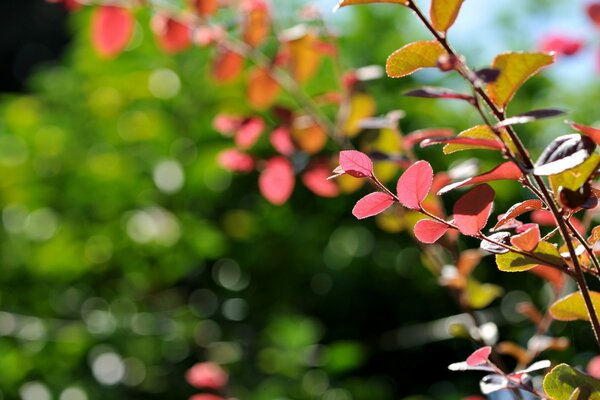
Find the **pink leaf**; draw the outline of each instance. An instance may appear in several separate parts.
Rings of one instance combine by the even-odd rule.
[[[253,117],[255,118],[250,118],[244,121],[235,134],[235,141],[236,145],[243,149],[251,148],[256,142],[262,133],[265,128],[265,123],[263,119],[259,117]]]
[[[455,223],[461,233],[465,235],[476,236],[485,226],[491,213],[495,194],[492,188],[485,183],[474,188],[462,196],[455,204],[453,210]]]
[[[361,152],[353,150],[346,151],[341,151],[340,154],[339,161],[340,165],[346,174],[359,178],[369,177],[373,177],[373,165],[371,159],[365,154]]]
[[[403,137],[404,145],[407,148],[414,146],[417,143],[430,138],[449,137],[455,134],[452,129],[427,129],[413,132]]]
[[[558,54],[558,55],[571,56],[579,52],[582,48],[584,44],[583,40],[574,38],[561,34],[551,34],[544,37],[543,38],[539,45],[540,50],[547,53],[554,52]]]
[[[324,163],[320,163],[306,170],[302,176],[302,180],[305,186],[314,193],[322,197],[336,197],[339,193],[339,189],[337,185],[330,180],[327,179],[330,174],[328,166]]]
[[[596,379],[600,379],[600,356],[596,356],[591,359],[587,365],[587,366],[586,370],[589,375]]]
[[[440,222],[434,220],[424,219],[417,222],[414,227],[414,233],[416,237],[419,241],[423,243],[430,244],[437,242],[448,230],[448,226]]]
[[[394,201],[393,197],[388,194],[381,192],[375,192],[367,195],[358,201],[352,211],[352,213],[357,219],[362,219],[376,215],[382,212],[392,205]]]
[[[533,251],[541,240],[540,230],[538,224],[534,224],[523,232],[510,238],[510,241],[512,245],[522,250],[527,251]]]
[[[152,20],[152,28],[156,36],[160,48],[166,53],[173,54],[181,51],[187,48],[191,43],[191,31],[189,27],[183,23],[163,14],[156,14]]]
[[[109,58],[117,55],[122,52],[129,42],[133,33],[135,20],[130,11],[124,8],[110,5],[103,5],[95,9],[92,18],[92,41],[95,49],[101,56]]]
[[[280,154],[284,155],[289,156],[294,153],[295,147],[292,141],[290,132],[289,128],[285,127],[279,127],[272,132],[270,136],[270,141],[272,145]]]
[[[293,168],[289,160],[281,156],[276,156],[267,161],[266,165],[259,178],[259,188],[264,197],[273,204],[278,205],[282,205],[288,200],[292,193],[295,185],[295,178]]]
[[[451,184],[446,186],[437,192],[438,195],[442,195],[456,188],[469,185],[499,180],[518,180],[523,176],[521,171],[515,163],[511,162],[506,162],[486,173]]]
[[[231,171],[238,172],[249,172],[253,170],[255,165],[254,159],[249,155],[237,149],[228,149],[219,153],[217,159],[219,164],[224,168]]]
[[[438,144],[451,144],[464,145],[485,147],[490,149],[497,150],[502,150],[503,146],[501,142],[497,140],[488,139],[484,139],[464,137],[454,137],[450,138],[430,138],[422,141],[420,145],[422,148]]]
[[[486,346],[477,350],[470,355],[466,360],[467,366],[475,366],[485,364],[487,363],[492,350],[490,346]]]
[[[198,363],[188,370],[186,374],[186,380],[191,385],[198,388],[206,388],[218,390],[226,385],[228,381],[228,374],[219,365],[209,362],[201,362],[203,363]]]
[[[425,161],[418,161],[406,170],[399,179],[397,183],[397,195],[401,204],[408,208],[415,210],[419,210],[421,207],[421,203],[426,197],[432,185],[433,179],[433,171],[431,165]]]
[[[232,136],[243,123],[243,118],[239,116],[235,115],[223,114],[218,114],[213,121],[213,128],[217,131],[221,133],[226,136]]]

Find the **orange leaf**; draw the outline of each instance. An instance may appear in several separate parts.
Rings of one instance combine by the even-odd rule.
[[[280,92],[280,87],[277,81],[273,78],[269,69],[265,68],[255,67],[250,74],[248,84],[248,101],[254,108],[261,109],[265,109],[272,105],[277,98]]]
[[[303,83],[312,78],[317,71],[320,65],[322,59],[322,55],[318,49],[319,41],[318,37],[313,32],[308,32],[300,27],[291,29],[298,29],[298,32],[289,31],[283,35],[286,39],[286,52],[289,56],[289,63],[292,75],[297,82]]]
[[[233,51],[224,49],[218,54],[213,67],[213,75],[216,81],[222,83],[228,83],[234,81],[242,72],[244,65],[244,57]]]
[[[324,128],[315,122],[309,117],[300,117],[295,120],[292,136],[300,149],[310,154],[315,154],[322,150],[327,141],[327,134]]]
[[[267,38],[270,31],[270,18],[267,4],[262,0],[253,0],[244,2],[244,7],[246,10],[244,25],[243,39],[249,46],[256,47],[262,43]]]

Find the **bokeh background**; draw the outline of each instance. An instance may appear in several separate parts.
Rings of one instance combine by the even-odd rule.
[[[380,228],[374,221],[357,222],[349,212],[362,192],[333,199],[318,198],[300,186],[286,205],[272,206],[258,194],[256,173],[240,177],[218,167],[214,156],[230,142],[212,129],[212,120],[221,109],[246,109],[237,87],[218,87],[208,78],[209,52],[198,48],[173,56],[159,52],[148,29],[149,12],[139,12],[136,36],[127,50],[114,61],[101,60],[90,47],[89,9],[72,14],[41,0],[0,1],[0,260],[0,398],[29,400],[144,399],[186,399],[195,391],[184,379],[187,368],[206,359],[221,365],[231,374],[231,396],[252,400],[322,399],[326,400],[426,398],[459,399],[478,392],[478,374],[449,372],[446,366],[467,356],[476,346],[466,338],[452,337],[450,326],[462,317],[447,292],[422,262],[420,251],[406,232]],[[486,66],[498,51],[533,49],[548,32],[564,32],[586,39],[586,50],[528,83],[513,104],[513,113],[551,105],[574,111],[568,117],[591,125],[600,114],[600,94],[596,62],[598,32],[586,18],[582,2],[467,0],[452,39],[474,66]],[[348,68],[384,63],[388,54],[408,41],[428,36],[402,8],[386,6],[345,9],[330,15],[334,0],[318,2],[340,39],[342,59]],[[411,80],[380,79],[367,85],[378,101],[378,113],[402,108],[408,114],[401,124],[404,131],[441,126],[462,130],[477,123],[477,115],[462,105],[402,98],[401,91],[425,83],[462,88],[460,81],[426,70]],[[535,276],[499,274],[488,259],[476,272],[481,281],[493,281],[504,287],[505,296],[495,301],[482,317],[497,324],[499,336],[525,345],[534,328],[513,310],[516,303],[528,299],[543,306],[549,291]],[[554,326],[554,333],[572,337],[571,349],[548,356],[583,364],[590,358],[591,335],[582,323]],[[566,132],[563,124],[553,120],[520,129],[536,155],[549,138]],[[494,184],[498,193],[497,210],[504,210],[524,193],[515,184]],[[275,15],[284,26],[291,25],[303,1],[274,2]],[[438,148],[420,152],[440,170],[467,157],[463,154],[443,158]],[[326,70],[312,84],[315,88],[336,86]],[[498,160],[484,159],[482,170]]]

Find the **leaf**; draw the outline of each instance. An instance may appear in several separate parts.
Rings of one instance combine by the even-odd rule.
[[[457,99],[469,101],[473,100],[473,97],[470,95],[459,93],[446,88],[428,87],[421,87],[423,88],[416,89],[403,93],[404,96],[411,97],[429,98],[440,99]]]
[[[504,254],[510,251],[504,247],[497,245],[486,240],[482,240],[479,247],[483,250],[493,254]],[[493,241],[507,245],[510,245],[509,239],[511,235],[509,232],[497,232],[487,237]]]
[[[236,52],[226,49],[221,49],[213,63],[212,76],[219,83],[230,83],[240,76],[243,70],[245,61],[243,56]]]
[[[579,320],[590,321],[587,309],[582,295],[580,291],[577,291],[559,300],[552,304],[549,310],[550,313],[554,319],[562,321],[572,321]],[[592,291],[590,291],[590,295],[594,308],[598,314],[600,308],[600,293]]]
[[[327,133],[324,128],[310,117],[300,117],[295,119],[292,135],[299,148],[309,154],[313,154],[317,153],[323,149],[327,142]]]
[[[249,172],[253,170],[255,165],[254,159],[249,155],[237,149],[229,149],[222,151],[218,154],[217,158],[219,165],[228,170],[236,172]]]
[[[453,137],[451,138],[429,138],[422,141],[420,145],[422,148],[438,144],[453,144],[457,146],[473,148],[478,148],[494,150],[503,150],[503,144],[499,141],[494,139],[494,140],[465,137]]]
[[[574,129],[586,135],[592,139],[596,144],[600,144],[600,129],[595,128],[576,123],[571,121],[567,121],[567,124],[571,126]]]
[[[544,265],[544,261],[550,265],[563,265],[564,263],[558,251],[554,245],[548,242],[540,242],[532,254],[541,259],[541,260],[513,252],[502,254],[496,256],[496,262],[499,270],[506,272],[520,272],[529,270],[539,265]]]
[[[388,3],[397,4],[408,5],[408,0],[340,0],[338,4],[334,7],[333,12],[337,11],[338,9],[346,6],[357,5],[376,3]]]
[[[600,27],[600,3],[596,2],[590,2],[586,7],[586,12],[591,21],[594,23],[596,27]]]
[[[591,234],[588,239],[588,242],[592,245],[593,245],[600,240],[600,226],[597,226],[593,228]]]
[[[432,67],[436,67],[437,61],[441,55],[446,54],[446,52],[442,45],[437,41],[420,41],[406,45],[393,53],[388,58],[386,64],[386,71],[388,76],[394,78],[400,78],[411,74],[423,68]]]
[[[559,364],[550,371],[545,377],[543,383],[544,392],[553,400],[577,400],[581,399],[592,400],[600,400],[600,381],[592,378],[580,372],[566,364]],[[587,395],[582,395],[585,390]],[[574,393],[576,397],[572,397]],[[579,395],[576,391],[579,390]]]
[[[432,138],[447,137],[451,137],[455,132],[451,129],[427,129],[415,131],[405,136],[404,137],[404,147],[409,148],[422,141],[426,139]]]
[[[493,60],[492,68],[500,70],[500,75],[496,81],[487,85],[487,92],[494,103],[503,110],[517,91],[524,83],[527,80],[541,69],[553,63],[555,58],[551,55],[540,53],[528,53],[512,52],[499,55]]]
[[[107,5],[103,5],[96,8],[93,13],[91,25],[92,29],[92,40],[95,50],[102,56],[108,58],[114,57],[120,53],[125,49],[131,38],[134,30],[135,20],[133,16],[129,10],[121,7]]]
[[[583,47],[585,43],[583,40],[561,34],[550,34],[543,37],[538,47],[542,51],[548,53],[553,52],[558,54],[556,55],[572,56],[579,52]]]
[[[340,151],[339,162],[341,167],[346,174],[358,178],[373,177],[373,165],[371,159],[365,154],[355,150]]]
[[[214,15],[217,10],[219,6],[218,0],[194,0],[194,3],[199,15],[204,17]]]
[[[259,117],[248,118],[248,119],[244,121],[235,134],[235,142],[237,146],[243,149],[247,149],[253,146],[259,138],[265,128],[265,123],[263,119]]]
[[[263,196],[271,203],[277,205],[282,205],[288,200],[292,193],[295,185],[295,179],[292,165],[289,160],[281,156],[277,156],[268,160],[264,169],[259,176],[259,188]]]
[[[416,238],[421,242],[427,244],[431,244],[437,242],[449,229],[447,225],[437,221],[428,219],[422,219],[417,222],[414,227],[414,233]]]
[[[538,225],[534,225],[534,226],[528,229],[524,232],[511,237],[510,241],[513,246],[525,251],[529,252],[533,251],[541,240],[540,230]]]
[[[487,223],[492,209],[495,193],[491,187],[485,183],[474,188],[462,196],[455,204],[453,210],[455,224],[463,235],[477,236]]]
[[[483,309],[503,294],[503,289],[497,285],[491,284],[483,284],[473,279],[468,279],[465,291],[468,304],[473,309]]]
[[[367,195],[359,200],[353,208],[352,213],[357,219],[362,219],[376,215],[384,211],[394,203],[394,198],[387,193],[379,192],[375,192]]]
[[[471,366],[475,366],[482,365],[488,363],[489,359],[492,349],[490,346],[486,346],[479,349],[472,353],[466,360],[467,365]]]
[[[501,216],[494,228],[494,230],[506,223],[508,220],[513,219],[527,212],[543,209],[543,201],[536,199],[531,199],[516,204],[511,207],[506,213]]]
[[[322,60],[322,55],[318,50],[318,46],[319,40],[317,35],[304,26],[300,25],[283,32],[281,36],[285,44],[284,48],[286,53],[289,57],[289,65],[292,75],[296,81],[302,84],[312,78],[318,70]]]
[[[433,171],[431,165],[427,162],[422,160],[415,163],[404,172],[397,182],[397,195],[401,204],[410,209],[416,210],[420,210],[422,201],[426,198],[432,185],[433,179]]]
[[[243,3],[243,8],[245,12],[243,26],[243,39],[250,47],[256,47],[263,43],[268,36],[271,26],[271,22],[267,3],[263,0],[255,0]]]
[[[283,155],[290,156],[295,152],[295,147],[292,141],[290,131],[288,127],[283,126],[276,129],[271,133],[270,138],[270,142],[274,149],[278,152]]]
[[[250,73],[247,92],[248,100],[251,106],[257,109],[265,109],[271,106],[277,98],[281,90],[279,83],[273,77],[270,70],[267,68],[255,67]]]
[[[541,109],[532,111],[508,118],[496,124],[495,127],[497,129],[511,125],[524,124],[536,121],[540,119],[545,119],[554,117],[565,114],[565,111],[556,109]]]
[[[597,145],[589,137],[576,134],[562,135],[549,144],[540,156],[534,167],[534,174],[541,176],[558,174],[572,168],[584,163],[594,151]]]
[[[191,35],[190,28],[186,25],[170,17],[163,14],[156,14],[152,20],[152,27],[156,37],[159,46],[165,53],[172,54],[181,52],[191,45]]]
[[[552,189],[555,193],[558,193],[560,187],[566,188],[570,190],[579,190],[585,183],[589,181],[596,172],[600,163],[600,155],[594,152],[586,161],[574,168],[569,169],[561,173],[549,177],[549,179]]]
[[[354,137],[362,130],[361,123],[364,120],[374,115],[376,110],[376,105],[375,100],[372,96],[365,93],[357,93],[352,95],[349,101],[348,107],[349,113],[342,127],[342,132],[348,137]]]
[[[445,145],[443,149],[444,154],[451,154],[459,151],[476,149],[493,150],[502,149],[502,144],[498,140],[496,135],[488,125],[477,125],[458,134],[456,138],[466,138],[479,139],[498,142],[500,145],[499,149],[496,144],[492,147],[486,145],[490,142],[486,142],[485,146],[469,144],[450,143]]]
[[[448,185],[439,190],[437,194],[442,195],[456,188],[481,183],[500,180],[518,180],[523,176],[519,167],[514,162],[505,162],[492,170],[483,174],[457,182]]]
[[[335,183],[327,179],[329,175],[329,166],[325,163],[319,163],[308,168],[302,175],[302,181],[307,188],[317,195],[323,197],[336,197],[339,193],[339,188]]]
[[[547,281],[551,284],[553,288],[555,293],[560,293],[564,287],[565,281],[565,276],[560,270],[542,265],[539,265],[529,271],[530,272]]]
[[[430,11],[431,22],[435,29],[440,32],[446,32],[454,23],[459,13],[463,0],[432,0]]]

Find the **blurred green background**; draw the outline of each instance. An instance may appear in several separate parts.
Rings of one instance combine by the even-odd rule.
[[[213,130],[212,119],[220,110],[247,110],[238,85],[218,87],[208,78],[210,51],[196,48],[174,56],[161,54],[148,30],[149,12],[138,11],[136,35],[126,52],[113,61],[100,60],[90,46],[88,8],[72,15],[41,1],[3,2],[3,45],[0,110],[0,200],[1,215],[0,320],[0,398],[32,400],[139,399],[184,399],[196,392],[184,379],[185,371],[196,362],[209,360],[223,365],[231,374],[230,396],[240,399],[257,400],[318,399],[328,400],[397,399],[415,395],[438,399],[456,399],[477,393],[479,374],[447,372],[447,364],[463,359],[476,347],[468,340],[449,336],[445,318],[460,313],[435,277],[422,265],[419,251],[408,234],[383,232],[373,221],[357,222],[349,211],[363,192],[332,199],[318,198],[299,184],[288,204],[272,207],[258,193],[255,173],[238,177],[218,167],[214,156],[231,143]],[[403,9],[382,6],[339,11],[330,21],[340,37],[342,59],[348,68],[383,63],[388,54],[410,40],[426,36]],[[592,44],[583,55],[558,66],[557,72],[530,81],[513,104],[513,113],[551,105],[577,111],[568,117],[591,124],[599,114],[600,90],[591,60]],[[402,122],[403,131],[442,126],[461,130],[478,123],[476,114],[461,104],[403,98],[400,92],[423,83],[462,87],[460,82],[437,73],[422,73],[413,80],[380,79],[367,85],[378,101],[378,114],[400,108],[409,114]],[[485,18],[493,22],[493,38],[474,43],[472,30],[457,34],[457,45],[484,67],[480,49],[532,48],[547,28],[530,23],[538,19],[565,18],[564,7],[553,2],[528,0],[521,10],[510,9],[509,2],[497,2]],[[493,303],[486,317],[499,325],[500,337],[525,344],[534,328],[514,312],[514,303],[528,298],[543,306],[549,291],[535,276],[499,274],[488,259],[476,272],[481,281],[498,283],[505,288],[505,297]],[[555,325],[555,333],[570,336],[574,345],[565,353],[550,354],[553,359],[584,363],[590,356],[591,334],[583,324]],[[536,155],[548,138],[565,132],[561,122],[551,121],[520,129]],[[496,210],[502,212],[524,194],[516,184],[494,184],[498,194]],[[467,156],[442,157],[438,148],[421,151],[438,171]],[[276,3],[283,24],[291,22],[302,1]],[[310,86],[314,88],[336,87],[327,65]],[[515,37],[514,28],[528,20],[532,34]],[[589,23],[581,32],[593,43],[596,34]],[[500,160],[486,156],[480,165],[484,171]],[[570,15],[584,15],[580,6],[569,2]],[[27,45],[34,56],[22,55]],[[333,1],[321,3],[329,11]],[[572,74],[574,66],[585,73]]]

